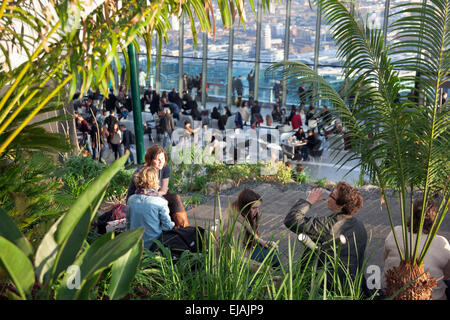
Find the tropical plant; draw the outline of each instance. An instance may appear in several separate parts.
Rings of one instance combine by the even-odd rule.
[[[103,170],[109,167],[105,164],[88,157],[76,156],[72,156],[62,161],[62,166],[56,171],[55,176],[61,178],[64,184],[64,187],[72,194],[77,197],[87,188],[90,183],[99,177]],[[133,174],[134,170],[121,168],[111,180],[105,195],[105,199],[108,201],[112,199],[119,200],[125,198],[129,183]]]
[[[351,150],[336,161],[343,165],[351,160],[357,160],[370,179],[378,184],[389,217],[390,225],[394,229],[391,201],[386,192],[388,187],[394,187],[399,202],[402,228],[402,238],[394,237],[401,263],[397,271],[407,284],[411,279],[408,274],[423,274],[423,263],[432,242],[447,212],[449,203],[450,157],[449,103],[440,104],[440,86],[450,78],[450,2],[446,0],[435,0],[402,4],[397,6],[391,15],[390,31],[397,36],[388,44],[382,31],[374,28],[356,12],[347,8],[343,2],[336,0],[317,0],[316,3],[325,19],[329,23],[338,47],[337,53],[343,64],[343,72],[347,83],[346,98],[340,95],[318,74],[302,63],[284,62],[271,66],[270,71],[278,70],[290,83],[307,82],[314,86],[313,102],[323,99],[330,101],[343,125],[345,136],[351,143]],[[436,195],[440,196],[439,211],[423,247],[419,246],[427,202]],[[412,229],[407,228],[407,221],[412,213],[411,208],[415,191],[420,191],[424,201],[417,239],[413,242]],[[427,276],[422,289],[427,289],[430,298],[432,283]],[[401,91],[412,90],[408,96],[402,97]],[[351,97],[349,106],[344,100]]]
[[[0,91],[2,96],[0,100],[0,156],[18,144],[55,150],[56,146],[67,151],[69,145],[66,138],[57,134],[50,135],[36,125],[68,119],[65,114],[30,125],[36,115],[56,110],[61,108],[61,101],[67,102],[73,97],[77,87],[81,87],[80,94],[84,94],[90,89],[98,89],[107,97],[110,81],[115,88],[114,67],[120,75],[122,71],[118,52],[126,52],[131,44],[139,50],[137,39],[141,36],[145,41],[148,60],[151,59],[152,36],[156,33],[160,52],[163,42],[168,42],[167,30],[171,28],[170,17],[185,15],[190,23],[195,44],[197,40],[197,24],[204,31],[214,31],[214,13],[212,1],[195,0],[183,1],[174,0],[136,1],[119,1],[109,0],[91,3],[79,0],[63,0],[46,3],[38,2],[1,0],[0,5],[0,49],[3,54],[0,57]],[[237,17],[244,25],[245,19],[242,1],[238,0],[216,1],[225,27],[230,27]],[[128,55],[124,55],[126,64],[127,80],[130,84],[130,63]],[[264,7],[268,6],[269,0],[264,0]],[[253,0],[249,0],[253,8]],[[149,69],[151,64],[147,63]]]
[[[107,233],[90,245],[86,241],[91,223],[95,216],[98,208],[104,197],[106,187],[111,179],[124,164],[128,156],[125,156],[115,162],[93,183],[82,194],[66,214],[62,215],[51,227],[44,237],[35,251],[6,212],[0,207],[0,215],[2,222],[0,226],[0,242],[2,250],[0,250],[0,282],[7,287],[6,293],[9,298],[16,299],[38,298],[43,299],[88,299],[93,286],[97,283],[102,271],[112,266],[109,296],[114,299],[119,298],[128,293],[130,283],[133,278],[142,253],[142,240],[143,228],[127,231],[114,238],[114,233]]]
[[[75,197],[65,192],[61,181],[54,176],[57,165],[57,160],[52,157],[41,152],[24,152],[18,148],[10,160],[0,161],[0,205],[12,218],[21,231],[30,241],[32,245],[43,236],[48,229],[47,224],[51,222],[69,209],[71,204],[75,203]]]

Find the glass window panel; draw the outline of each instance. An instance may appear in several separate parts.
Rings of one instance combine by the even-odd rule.
[[[314,49],[316,32],[315,31],[317,12],[316,7],[310,8],[308,0],[292,0],[291,9],[290,40],[289,60],[294,61],[300,61],[309,65],[312,67],[314,63]]]
[[[200,25],[196,22],[195,27],[197,33],[196,38],[196,46],[195,46],[193,34],[191,28],[191,24],[188,17],[185,17],[184,32],[183,46],[184,50],[184,57],[192,57],[201,58],[203,54],[203,34],[200,30]]]
[[[224,27],[220,13],[217,4],[213,1],[215,25],[215,34],[210,33],[208,36],[207,69],[207,102],[215,102],[219,101],[223,102],[225,101],[227,81],[228,59],[227,60],[228,54],[229,30]]]
[[[389,27],[389,26],[399,19],[404,17],[404,14],[401,15],[399,14],[396,15],[391,17],[392,16],[389,17],[388,21],[388,33],[387,37],[388,45],[393,43],[393,42],[397,35],[395,31],[390,28]],[[411,1],[405,0],[391,0],[390,7],[389,15],[391,15],[401,10],[406,8],[397,9],[395,8],[396,6],[410,2]]]
[[[162,55],[173,56],[174,56],[178,57],[179,55],[179,21],[177,17],[173,16],[170,18],[171,26],[172,24],[172,29],[168,30],[166,30],[168,43],[163,42],[162,51]]]
[[[215,102],[219,101],[224,103],[225,102],[227,82],[227,77],[228,63],[226,59],[208,59],[207,64],[207,83],[208,87],[207,96],[207,102]]]
[[[273,64],[271,63],[261,63],[260,66],[261,69],[259,83],[259,94],[258,101],[265,103],[275,103],[275,92],[274,87],[277,81],[280,81],[280,79],[274,77],[274,73],[266,73],[265,70]]]
[[[281,2],[271,2],[269,12],[265,11],[262,17],[261,44],[260,62],[276,62],[284,60],[284,45],[285,33],[286,11],[286,1]]]
[[[319,66],[318,71],[318,72],[335,90],[339,92],[342,87],[344,83],[344,79],[342,75],[342,68],[340,67],[328,66]],[[319,102],[320,108],[324,105],[330,106],[329,102],[325,100],[323,100]]]

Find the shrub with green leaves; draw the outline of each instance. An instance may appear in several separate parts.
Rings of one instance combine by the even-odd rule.
[[[73,196],[64,191],[62,182],[56,178],[54,174],[57,167],[57,160],[54,158],[41,152],[25,152],[17,149],[12,159],[3,158],[0,162],[0,205],[12,218],[21,231],[29,238],[32,243],[43,235],[46,231],[46,224],[57,218],[68,209],[75,200]]]
[[[111,278],[108,290],[108,296],[112,299],[120,298],[127,294],[141,257],[143,228],[126,231],[115,237],[113,233],[107,233],[89,245],[86,240],[91,224],[101,203],[104,199],[105,189],[114,175],[122,168],[127,158],[127,155],[111,164],[79,197],[67,213],[63,214],[49,229],[35,251],[28,240],[22,233],[17,226],[5,211],[0,206],[0,249],[0,269],[2,286],[6,287],[6,292],[1,292],[11,299],[86,299],[93,298],[92,291],[104,271],[111,267]]]
[[[75,196],[77,196],[82,193],[92,181],[99,177],[101,172],[107,168],[107,165],[94,160],[88,157],[72,156],[63,162],[61,168],[57,171],[57,175],[61,178],[65,185],[66,190]],[[110,199],[112,197],[119,198],[123,198],[126,194],[128,186],[134,171],[133,169],[127,169],[121,168],[118,173],[112,178],[106,194],[106,199]]]

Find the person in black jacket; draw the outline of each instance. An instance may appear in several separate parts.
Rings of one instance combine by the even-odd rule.
[[[127,160],[126,164],[128,164],[131,162],[133,165],[134,163],[134,156],[130,149],[131,147],[134,143],[131,131],[127,129],[125,125],[121,124],[119,127],[122,132],[122,143],[124,147],[124,153],[128,150],[130,153],[129,157]]]
[[[175,88],[174,87],[170,93],[169,91],[168,98],[169,102],[175,103],[177,106],[181,108],[183,104],[182,100],[177,92]]]
[[[281,123],[281,113],[280,113],[278,104],[274,104],[273,106],[272,117],[274,122],[278,122]]]
[[[108,98],[105,99],[105,107],[107,111],[116,110],[116,108],[118,104],[118,100],[116,96],[114,94],[113,89],[110,89],[110,91],[108,95]]]
[[[197,102],[194,100],[192,98],[187,92],[184,92],[183,95],[183,99],[185,102],[185,103],[182,107],[183,111],[181,112],[186,115],[190,115],[192,111],[196,106],[197,108]]]
[[[153,92],[153,98],[150,104],[150,110],[152,114],[152,115],[159,112],[160,110],[160,98],[159,94],[157,94],[154,90]]]
[[[333,245],[333,239],[338,239],[342,234],[346,239],[346,243],[342,245],[339,255],[341,262],[346,268],[338,267],[338,275],[344,282],[347,271],[353,280],[358,271],[362,272],[362,268],[367,240],[367,233],[364,225],[361,221],[354,217],[363,205],[363,198],[357,189],[345,182],[339,182],[334,190],[326,197],[327,207],[332,213],[332,215],[316,217],[307,217],[308,212],[312,206],[322,201],[326,194],[326,190],[319,188],[313,189],[306,199],[301,199],[296,202],[284,219],[284,224],[288,229],[297,234],[301,233],[307,235],[315,243],[321,244],[326,243],[331,243],[328,248],[321,247],[334,258]]]
[[[109,115],[106,117],[105,118],[103,124],[106,125],[108,131],[111,132],[112,132],[114,124],[119,122],[118,118],[117,118],[115,110],[113,110],[115,109],[111,110]]]
[[[213,107],[213,109],[211,115],[211,119],[215,119],[219,120],[220,116],[220,112],[219,114],[218,109],[217,107]]]
[[[201,113],[198,109],[198,106],[196,102],[195,102],[192,107],[191,111],[191,115],[194,121],[202,121],[202,117]]]

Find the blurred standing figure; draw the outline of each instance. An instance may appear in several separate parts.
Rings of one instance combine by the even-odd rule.
[[[140,94],[143,94],[144,91],[146,86],[146,75],[144,71],[140,67],[139,78]]]
[[[244,126],[249,121],[250,113],[248,109],[248,102],[246,101],[242,101],[239,111],[242,117],[242,122],[243,120]]]
[[[110,133],[110,142],[112,151],[114,154],[115,160],[116,160],[121,157],[122,157],[123,154],[121,146],[122,139],[122,135],[119,127],[119,123],[117,122],[115,123],[114,123],[112,131]]]
[[[443,92],[441,98],[441,105],[445,104],[445,103],[447,99],[447,92]]]
[[[243,92],[243,88],[242,77],[243,76],[239,75],[236,81],[236,87],[237,97],[236,106],[239,106],[242,99]]]
[[[249,89],[249,97],[253,97],[254,93],[254,82],[255,84],[254,75],[254,71],[255,73],[254,67],[250,72],[247,77]]]
[[[274,104],[272,113],[272,117],[274,122],[280,122],[280,123],[282,122],[281,118],[281,114],[279,110],[279,106],[276,104]]]
[[[130,164],[128,163],[134,164],[134,156],[132,151],[131,150],[131,145],[134,145],[135,143],[134,141],[132,132],[130,130],[126,129],[125,125],[121,124],[120,129],[122,133],[122,142],[124,150],[124,154],[126,150],[128,150],[130,154],[128,159],[127,160],[126,164]]]
[[[170,108],[165,108],[163,111],[164,114],[161,120],[160,119],[163,131],[163,148],[167,150],[167,146],[171,141],[172,137],[172,133],[175,128],[173,116],[172,116]]]

